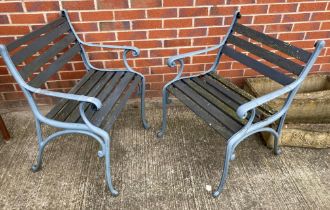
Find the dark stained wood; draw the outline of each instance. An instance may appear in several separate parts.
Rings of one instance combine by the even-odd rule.
[[[176,96],[178,99],[188,107],[196,114],[200,117],[211,127],[218,131],[220,135],[222,135],[224,138],[229,139],[233,134],[233,132],[225,127],[224,126],[220,126],[220,124],[215,117],[211,115],[201,107],[197,104],[190,98],[181,91],[178,89],[172,86],[169,87],[169,92]]]
[[[6,140],[6,141],[10,139],[10,135],[6,126],[3,120],[1,114],[0,116],[0,129],[4,140]]]
[[[228,37],[228,43],[231,43],[239,47],[252,53],[257,56],[266,60],[296,75],[300,74],[304,67],[292,61],[282,57],[270,51],[263,49],[263,48],[242,39],[233,35],[232,35]]]
[[[295,80],[294,79],[272,68],[268,67],[268,66],[257,61],[233,49],[227,46],[223,46],[223,53],[232,58],[247,66],[248,67],[252,68],[262,74],[283,85],[287,85],[293,82]]]
[[[78,53],[80,52],[80,47],[78,43],[75,44],[75,45],[66,52],[60,57],[56,60],[45,70],[41,72],[34,78],[29,82],[27,83],[34,87],[39,87],[45,82],[63,66],[70,60]]]
[[[181,81],[176,81],[173,85],[190,98],[197,104],[211,115],[213,116],[226,127],[232,131],[235,132],[239,130],[242,126],[241,124],[237,122],[221,110],[220,110],[210,102],[205,99],[204,97],[200,95],[188,86]]]
[[[75,36],[71,33],[67,35],[62,39],[54,45],[51,47],[44,53],[39,56],[34,60],[30,63],[28,64],[20,71],[19,72],[24,80],[26,80],[29,76],[30,75],[46,63],[52,58],[54,57],[60,52],[67,47],[71,43],[75,40]]]
[[[311,55],[311,53],[299,48],[267,35],[250,28],[245,26],[238,23],[236,23],[233,30],[243,35],[253,39],[260,42],[289,55],[306,63],[309,59]]]
[[[90,71],[86,73],[83,77],[69,92],[71,94],[76,94],[81,87],[86,83],[95,72],[94,70],[90,70]],[[67,99],[61,99],[51,110],[46,116],[48,118],[52,119],[65,105],[68,101]]]
[[[46,46],[51,42],[62,35],[62,34],[66,32],[70,29],[69,24],[65,22],[57,28],[35,40],[30,44],[16,53],[12,56],[12,60],[15,65],[17,65],[23,62],[26,58],[31,56]]]
[[[124,108],[129,98],[132,94],[134,90],[136,90],[137,87],[141,81],[141,79],[139,76],[135,76],[135,77],[131,83],[130,84],[126,91],[120,98],[118,101],[119,101],[113,109],[113,111],[107,116],[106,120],[102,121],[104,122],[103,124],[105,125],[101,125],[102,128],[106,130],[110,130],[112,127],[115,121]]]
[[[111,110],[123,92],[128,85],[130,83],[134,76],[134,73],[129,72],[125,72],[124,76],[122,77],[120,81],[111,94],[104,102],[102,108],[95,113],[92,118],[91,121],[95,126],[100,126],[100,125],[107,115]]]
[[[60,17],[52,22],[32,32],[8,44],[7,47],[8,51],[10,51],[33,39],[38,38],[40,35],[45,33],[61,24],[65,22],[67,20],[63,17]]]

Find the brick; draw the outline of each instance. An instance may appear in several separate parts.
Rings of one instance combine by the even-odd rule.
[[[241,70],[236,70],[230,69],[232,70],[225,70],[219,71],[219,74],[224,77],[226,78],[241,77],[243,76],[243,72],[245,71]]]
[[[98,31],[97,23],[75,23],[73,24],[74,28],[77,32]]]
[[[330,37],[330,31],[319,31],[317,32],[307,32],[306,35],[305,39],[326,39]]]
[[[118,34],[118,40],[135,40],[144,39],[148,38],[146,36],[146,32],[144,31],[130,31],[128,32],[120,32],[116,33]]]
[[[225,1],[223,0],[196,0],[196,5],[214,5],[225,4]]]
[[[199,64],[202,63],[211,63],[215,61],[215,57],[217,56],[213,55],[197,55],[199,56],[194,56],[193,59],[192,63],[196,64],[199,63]]]
[[[179,31],[179,37],[188,37],[201,36],[205,36],[207,31],[207,29],[205,28],[196,28],[192,29],[183,29]]]
[[[86,0],[88,1],[63,1],[62,4],[63,8],[69,10],[93,10],[95,9],[94,2],[95,1]]]
[[[11,14],[10,16],[12,23],[17,24],[21,24],[28,23],[26,24],[33,23],[43,23],[45,22],[44,17],[42,14]]]
[[[15,89],[13,84],[0,84],[0,92],[5,92],[14,91]]]
[[[311,13],[300,13],[296,14],[285,14],[284,13],[282,22],[298,22],[305,21],[309,20],[310,14]]]
[[[212,26],[218,26],[222,25],[223,19],[219,17],[213,18],[215,17],[212,17],[208,18],[195,18],[195,22],[194,25],[195,27]]]
[[[175,29],[171,29],[167,30],[159,30],[149,31],[149,38],[176,38],[177,36],[177,30]]]
[[[132,23],[133,29],[153,29],[162,28],[162,21],[160,20],[137,20],[132,22],[134,23],[133,24]]]
[[[25,6],[28,12],[29,11],[59,11],[59,2],[57,1],[43,1],[41,4],[40,1],[28,1],[30,2],[25,2]]]
[[[9,20],[7,15],[0,15],[0,24],[5,24],[9,23]]]
[[[173,39],[171,40],[164,40],[164,46],[167,47],[171,47],[186,46],[190,46],[191,44],[191,39]]]
[[[239,8],[236,6],[220,6],[216,7],[211,7],[210,12],[211,15],[223,16],[230,15],[234,15],[235,11]]]
[[[111,30],[109,31],[116,30],[126,30],[130,29],[130,22],[128,21],[115,21],[111,22],[100,22],[100,30],[103,31],[107,31]]]
[[[5,100],[22,100],[23,97],[25,100],[25,97],[23,93],[24,92],[10,92],[6,93],[3,93]]]
[[[220,38],[218,37],[207,37],[203,38],[194,38],[193,43],[194,46],[200,46],[211,45],[215,45],[220,43]]]
[[[89,59],[92,60],[105,60],[114,59],[118,59],[119,57],[117,52],[112,52],[108,51],[106,52],[98,52],[88,53]],[[80,67],[79,69],[81,69]]]
[[[304,32],[301,32],[297,33],[283,33],[279,34],[279,37],[277,37],[281,40],[302,40],[304,37],[305,33]]]
[[[142,0],[130,0],[131,2],[131,7],[134,8],[146,8],[157,7],[161,7],[162,5],[162,1],[158,0],[146,0],[140,1]]]
[[[115,13],[115,19],[118,20],[125,20],[140,19],[144,19],[145,17],[145,10],[128,10],[126,11],[117,11],[113,12]]]
[[[113,18],[113,12],[111,11],[98,11],[94,12],[81,12],[81,16],[83,21],[97,21],[108,20],[112,20]]]
[[[208,14],[208,8],[204,7],[206,8],[180,8],[179,11],[179,16],[182,17],[190,17],[203,16],[207,16]]]
[[[227,0],[227,4],[250,4],[255,3],[255,0]]]
[[[192,19],[176,19],[166,20],[165,18],[164,23],[164,28],[181,28],[192,27]]]
[[[154,83],[150,83],[150,89],[155,90],[162,90],[162,89],[166,83],[161,82],[158,82]]]
[[[254,24],[258,24],[273,23],[279,23],[281,20],[281,15],[259,15],[254,18]]]
[[[1,2],[0,5],[0,12],[22,12],[23,10],[22,4],[18,2]]]
[[[221,35],[225,35],[227,33],[228,29],[228,27],[211,27],[213,28],[209,28],[208,35],[210,36]]]
[[[27,26],[0,26],[0,35],[24,35],[30,32],[29,27]]]
[[[103,33],[98,32],[94,33],[87,33],[85,36],[85,40],[86,42],[90,42],[97,41],[95,42],[106,41],[110,41],[115,39],[115,34],[113,33]]]
[[[321,26],[321,30],[330,30],[330,22],[323,22]]]
[[[175,49],[156,49],[158,50],[154,50],[150,51],[150,57],[166,57],[173,56],[177,54],[177,50]]]
[[[312,15],[311,20],[313,21],[328,20],[329,20],[330,12],[314,12]]]
[[[313,2],[309,3],[301,3],[299,9],[299,11],[324,11],[326,9],[327,3],[328,2]]]
[[[164,80],[164,79],[163,75],[146,75],[145,78],[146,78],[146,82],[150,83],[151,82],[163,82]]]
[[[129,7],[128,2],[128,0],[113,1],[105,0],[97,0],[97,8],[100,9],[114,9],[127,8]]]
[[[136,47],[141,48],[158,48],[162,47],[162,41],[158,40],[148,40],[144,41],[140,40],[142,41],[134,41],[134,44],[132,44]]]
[[[13,83],[15,82],[12,76],[8,75],[1,75],[0,78],[0,84],[4,84]]]
[[[273,32],[286,32],[291,31],[292,27],[292,24],[277,24],[275,25],[267,25],[266,28],[266,33]]]
[[[66,88],[70,89],[77,83],[73,80],[61,80],[57,81],[51,81],[47,82],[47,87],[50,89],[61,89]]]
[[[182,0],[178,1],[172,0],[163,0],[163,6],[166,7],[171,7],[186,6],[192,6],[193,4],[193,0]]]
[[[151,74],[166,74],[171,73],[175,73],[178,71],[174,68],[170,68],[167,66],[157,66],[155,67],[150,67],[151,71]]]
[[[140,67],[153,66],[157,66],[162,65],[162,58],[151,58],[149,59],[136,59],[135,62],[136,67]]]
[[[244,24],[251,24],[252,22],[253,16],[248,16],[244,15],[243,18],[242,17],[239,21],[239,23]],[[225,25],[230,25],[232,22],[233,18],[231,17],[225,17],[224,24]]]
[[[293,31],[303,31],[318,30],[320,28],[320,24],[318,21],[317,23],[313,22],[309,22],[307,23],[295,23],[293,29]]]
[[[86,73],[86,71],[63,71],[65,72],[60,72],[61,77],[62,81],[64,78],[64,80],[75,79],[81,79]]]
[[[267,13],[268,6],[266,5],[251,5],[246,6],[242,6],[240,11],[243,15],[243,16],[247,14],[258,14]]]
[[[175,8],[171,8],[167,9],[157,9],[147,10],[147,14],[148,18],[167,18],[176,17],[178,16],[177,9]]]
[[[297,10],[297,8],[298,4],[278,4],[274,5],[270,5],[269,9],[269,13],[281,13],[292,12],[296,12]]]

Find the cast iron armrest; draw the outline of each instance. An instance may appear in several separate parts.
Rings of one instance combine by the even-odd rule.
[[[79,40],[81,44],[87,46],[91,47],[95,47],[111,49],[119,49],[124,50],[133,51],[133,56],[138,56],[140,53],[140,49],[136,47],[128,46],[109,45],[97,44],[91,43],[87,43],[81,40]]]

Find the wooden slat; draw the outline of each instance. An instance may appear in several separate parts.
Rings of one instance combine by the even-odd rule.
[[[34,72],[46,63],[52,58],[54,57],[60,52],[67,47],[71,43],[75,40],[75,36],[71,33],[67,35],[64,38],[38,57],[30,63],[28,64],[20,71],[19,72],[24,80],[26,80],[30,74],[31,74]]]
[[[14,49],[15,49],[23,44],[24,44],[29,41],[40,36],[41,34],[45,33],[61,24],[67,20],[63,17],[61,17],[48,24],[18,39],[7,45],[8,52]]]
[[[95,97],[103,90],[104,86],[108,83],[111,78],[113,74],[113,72],[104,72],[103,76],[102,76],[98,82],[94,84],[94,85],[86,95],[88,96]],[[65,121],[70,122],[75,122],[80,118],[79,107],[78,105],[65,120]],[[85,107],[85,111],[90,105],[89,103],[88,106]]]
[[[241,104],[240,105],[252,100],[256,98],[244,90],[240,88],[231,82],[224,78],[215,74],[216,73],[212,73],[205,76],[209,83],[211,81],[216,81],[215,84],[222,84],[230,91],[232,95],[235,95],[237,102]],[[266,104],[264,104],[259,107],[264,115],[266,116],[274,114],[276,111],[270,107]],[[237,99],[240,98],[242,99]],[[257,112],[258,114],[258,109]]]
[[[118,84],[114,90],[109,97],[105,100],[101,109],[97,111],[93,117],[92,117],[91,121],[94,125],[99,126],[104,119],[111,110],[121,95],[122,93],[134,77],[134,73],[126,72],[124,76],[123,76]]]
[[[227,46],[223,46],[223,53],[232,58],[247,66],[248,67],[252,68],[262,74],[266,76],[283,85],[287,85],[293,82],[294,80],[293,78],[289,77],[282,73],[275,70],[276,69],[271,68],[266,65],[259,62],[235,50]]]
[[[226,114],[226,113],[220,110],[216,107],[210,102],[208,101],[181,81],[178,81],[173,84],[175,87],[179,89],[186,95],[190,98],[197,104],[202,107],[206,111],[213,116],[226,127],[231,130],[234,131],[238,131],[242,126],[241,124],[237,122]]]
[[[110,95],[112,91],[116,86],[121,77],[124,75],[124,72],[114,72],[114,77],[113,75],[110,81],[109,81],[103,89],[96,97],[103,102],[104,102],[107,97],[108,96]],[[95,109],[94,111],[90,105],[85,112],[86,117],[90,120],[95,113]],[[80,119],[79,117],[78,122],[83,122],[81,118]]]
[[[90,78],[94,73],[94,70],[92,70],[86,73],[83,77],[68,93],[73,94],[75,94]],[[52,119],[63,107],[68,101],[67,99],[61,99],[51,110],[49,113],[47,113],[46,117]]]
[[[46,46],[51,42],[62,35],[63,33],[67,32],[70,28],[67,22],[65,22],[58,27],[41,37],[35,40],[26,47],[22,49],[16,53],[12,56],[12,60],[15,65],[22,63],[26,58],[31,56]]]
[[[218,125],[222,123],[219,123],[215,117],[211,115],[206,111],[198,105],[190,98],[183,93],[183,92],[176,88],[172,86],[169,87],[169,92],[176,96],[178,99],[188,107],[196,114],[200,117],[211,127],[218,131],[220,135],[222,135],[224,138],[228,139],[234,134],[230,130],[223,126],[220,126]]]
[[[289,55],[306,63],[309,59],[311,55],[311,53],[299,48],[267,35],[240,24],[236,23],[233,30],[243,35],[253,39],[260,42]]]
[[[60,57],[56,60],[45,70],[41,72],[34,78],[29,82],[30,85],[34,87],[39,87],[45,82],[63,66],[70,60],[78,53],[80,52],[80,47],[78,43],[75,44],[75,45],[66,52]]]
[[[129,98],[132,94],[135,89],[136,91],[136,89],[138,85],[141,81],[141,78],[137,76],[136,76],[130,84],[129,89],[128,87],[125,93],[124,93],[117,104],[114,108],[113,111],[108,114],[108,116],[101,127],[105,130],[109,131],[112,127],[115,121],[118,117],[121,112],[124,108]]]
[[[300,65],[292,61],[282,57],[270,51],[266,50],[263,48],[249,42],[233,35],[228,36],[228,42],[233,44],[243,49],[248,51],[259,57],[264,59],[278,66],[283,68],[292,73],[299,75],[303,69],[303,66]]]
[[[98,71],[96,71],[85,84],[81,86],[81,88],[75,93],[78,95],[86,95],[100,79],[103,75],[105,73]],[[72,111],[79,105],[79,101],[69,100],[62,108],[54,117],[54,119],[61,121],[65,121],[63,120],[66,119],[68,115],[72,113]]]

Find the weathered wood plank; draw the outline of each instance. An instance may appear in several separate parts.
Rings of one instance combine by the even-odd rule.
[[[26,47],[17,52],[12,56],[12,60],[15,65],[17,65],[23,62],[26,58],[31,56],[46,46],[64,33],[68,31],[70,28],[67,22],[65,22],[57,28],[35,40]]]
[[[80,47],[78,43],[75,44],[75,45],[66,52],[60,57],[56,60],[45,70],[41,72],[29,82],[27,83],[34,87],[39,87],[45,82],[63,66],[70,60],[78,53],[80,52]]]
[[[52,29],[65,22],[66,21],[65,17],[60,17],[52,22],[32,32],[28,34],[23,36],[9,44],[7,46],[8,51],[15,49],[20,46],[31,40],[36,38]]]
[[[30,74],[31,74],[34,72],[46,63],[52,58],[54,57],[60,52],[67,47],[71,43],[75,40],[75,36],[74,35],[70,33],[71,34],[66,35],[63,39],[54,45],[44,53],[42,54],[30,63],[28,64],[20,71],[19,72],[24,80],[26,80]]]
[[[176,81],[173,85],[177,88],[179,89],[193,101],[204,109],[211,115],[213,116],[226,127],[232,131],[235,132],[239,130],[242,126],[241,124],[237,122],[222,111],[220,110],[211,103],[204,98],[181,81]]]
[[[225,138],[228,139],[233,135],[232,131],[223,126],[219,126],[221,123],[217,121],[217,119],[202,108],[193,101],[181,91],[178,89],[172,86],[170,86],[168,90],[169,90],[169,92],[176,96],[179,100],[192,110],[195,114],[202,118],[208,125],[217,131],[221,135]]]
[[[283,85],[287,85],[293,82],[295,80],[294,79],[272,68],[268,67],[268,66],[253,59],[231,48],[227,46],[223,46],[223,53],[232,58],[247,66],[248,67],[252,68],[262,74]]]
[[[240,24],[236,23],[233,30],[243,35],[253,39],[267,45],[284,53],[302,61],[306,63],[309,59],[311,55],[311,53],[299,48],[267,35]]]
[[[233,35],[232,35],[228,37],[228,42],[233,44],[239,47],[252,53],[257,56],[266,60],[296,75],[300,74],[304,67],[292,61],[282,57],[274,53],[256,45],[242,39]]]

